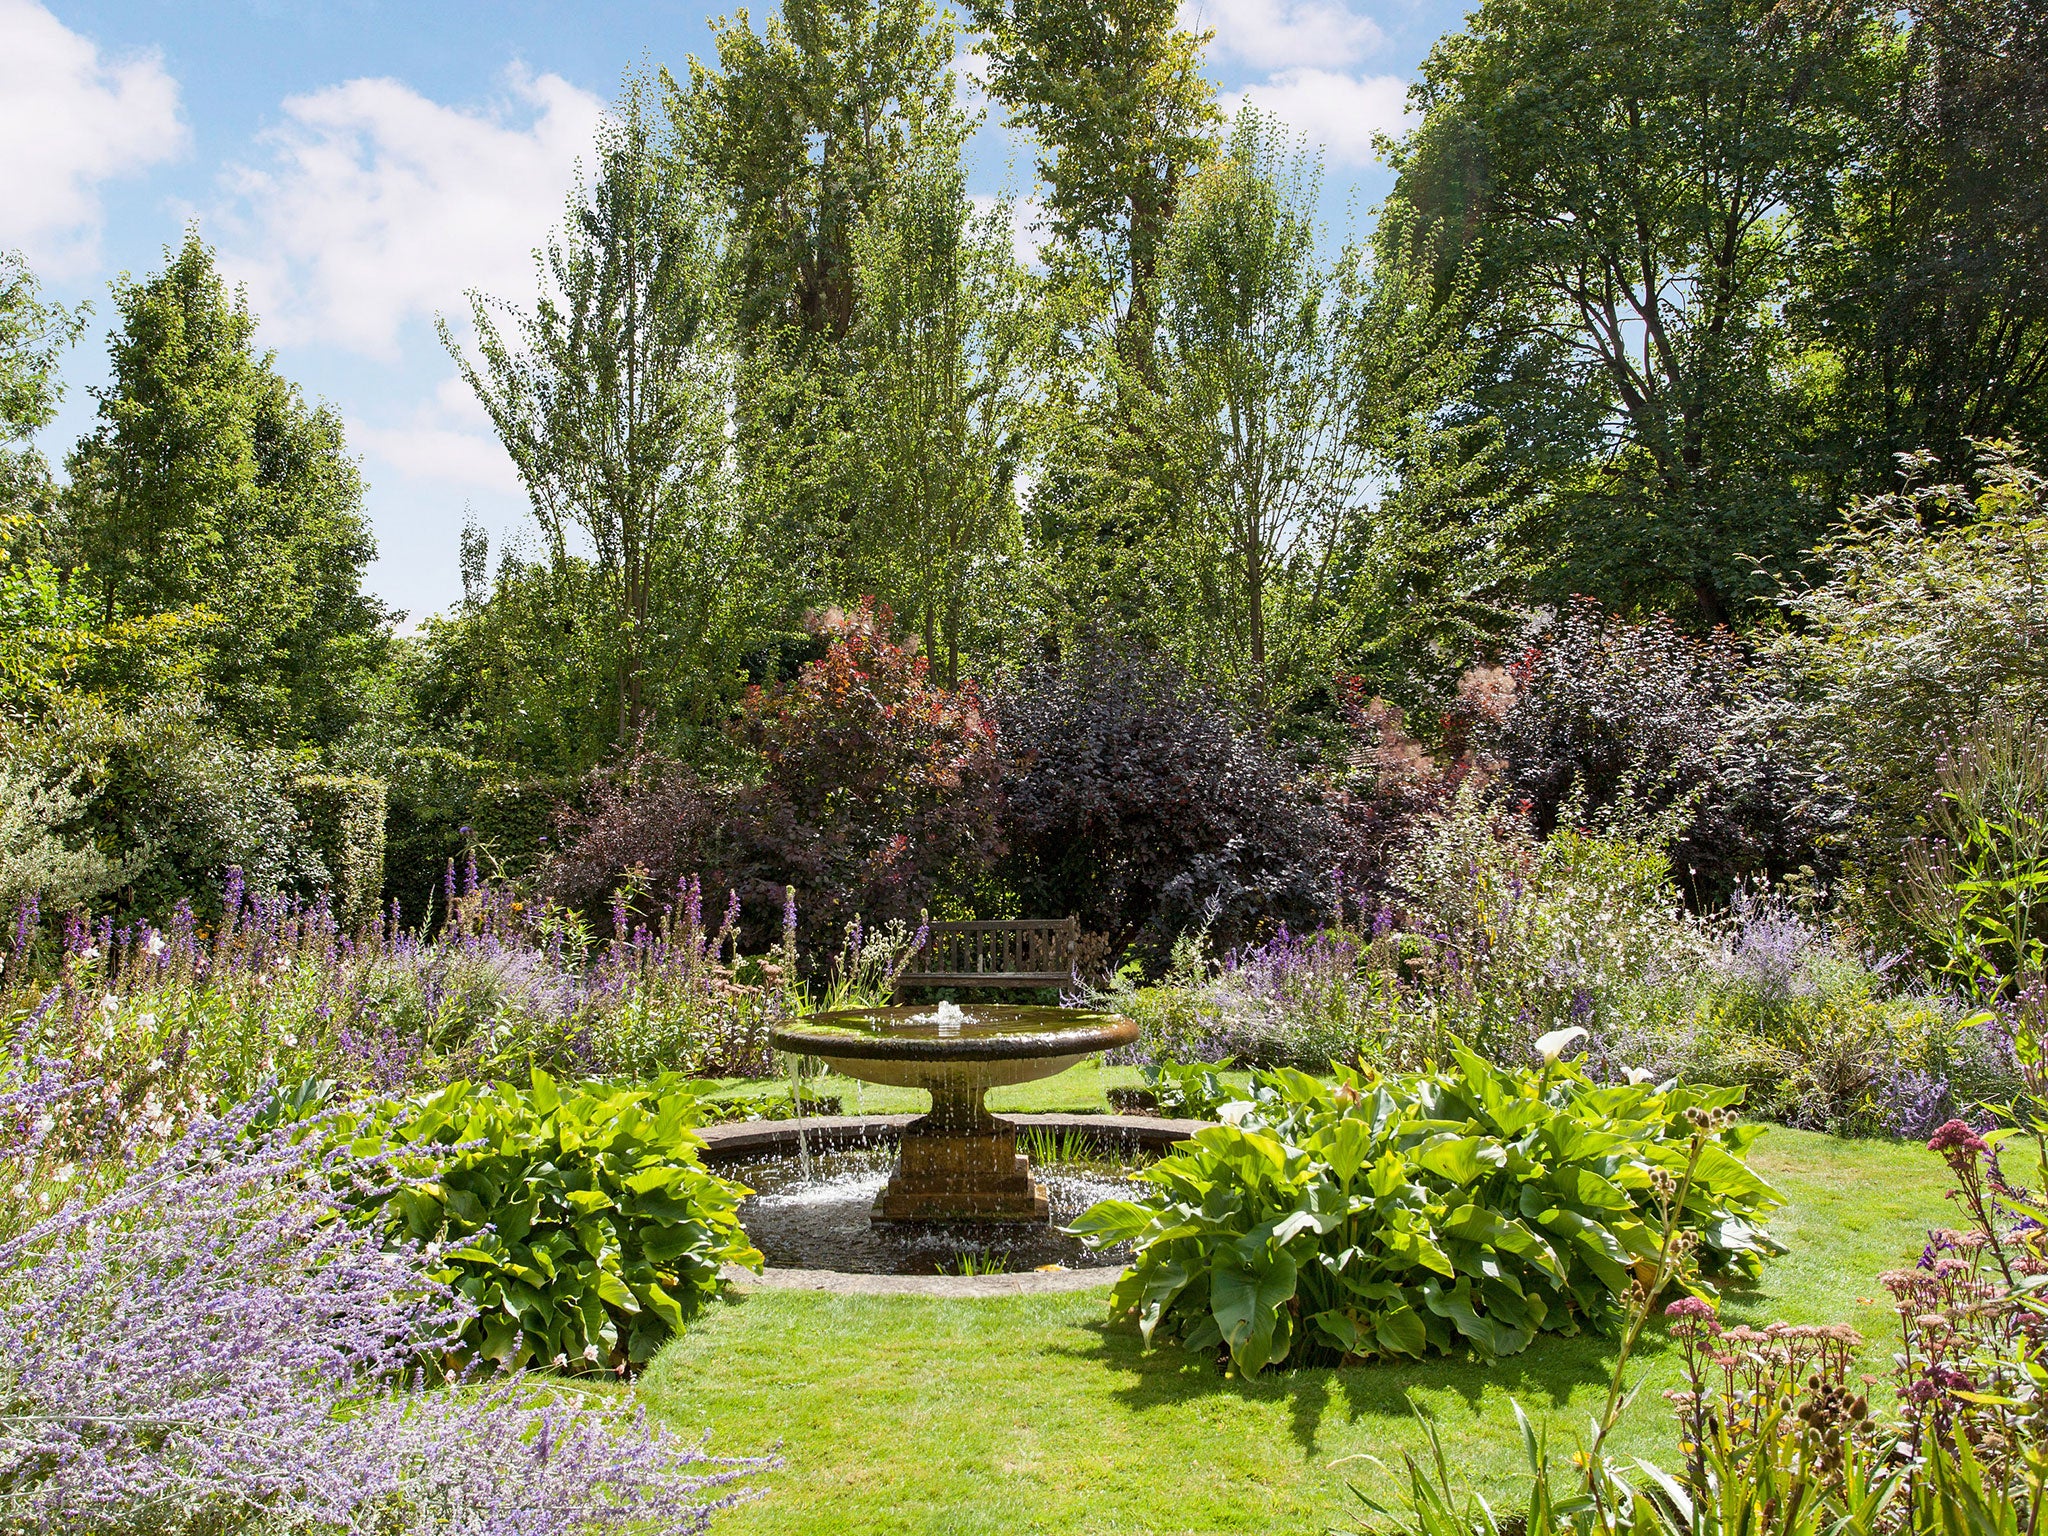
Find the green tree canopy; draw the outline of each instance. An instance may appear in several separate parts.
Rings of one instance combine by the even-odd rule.
[[[88,310],[83,306],[74,312],[44,299],[37,279],[19,253],[0,251],[0,513],[20,512],[47,501],[50,489],[47,463],[33,446],[33,435],[52,420],[63,391],[57,375],[57,361],[83,327]]]
[[[480,361],[471,361],[444,321],[441,336],[496,426],[524,482],[551,559],[557,596],[575,592],[592,601],[579,617],[602,656],[614,742],[627,746],[667,711],[681,730],[716,722],[736,689],[759,584],[748,566],[752,549],[736,515],[727,454],[731,332],[719,278],[722,254],[715,211],[673,145],[647,84],[635,80],[600,130],[596,177],[571,197],[567,220],[544,254],[542,294],[531,313],[513,312],[516,343],[501,333],[491,300],[471,295]]]
[[[1013,258],[1009,209],[975,215],[956,156],[944,154],[908,170],[889,199],[864,219],[855,241],[862,316],[854,334],[861,381],[856,418],[869,469],[862,525],[851,542],[851,588],[881,596],[922,638],[945,687],[958,683],[963,645],[987,657],[1022,553],[1012,481],[1022,446],[1022,283]]]
[[[732,221],[731,266],[742,335],[793,330],[808,338],[844,339],[854,322],[857,290],[853,244],[859,221],[889,193],[906,165],[936,150],[958,150],[968,128],[953,101],[953,30],[927,0],[790,0],[756,32],[746,11],[716,22],[717,66],[690,59],[687,89],[675,85],[669,98],[684,154],[721,196]]]
[[[1059,276],[1097,294],[1112,313],[1116,352],[1142,376],[1148,375],[1155,327],[1158,268],[1184,180],[1215,152],[1219,112],[1212,83],[1201,73],[1202,51],[1211,34],[1180,28],[1175,0],[1141,0],[1109,6],[1078,0],[972,0],[972,17],[982,31],[990,94],[1008,110],[1010,122],[1035,136],[1050,228],[1058,244],[1052,258]]]
[[[109,339],[112,381],[98,392],[98,425],[73,450],[61,545],[107,626],[182,616],[190,673],[201,692],[248,739],[292,748],[336,741],[356,714],[355,680],[382,644],[388,615],[360,586],[376,547],[362,507],[363,482],[337,413],[324,404],[311,408],[254,343],[256,322],[242,293],[230,293],[217,271],[212,250],[192,230],[158,275],[113,284],[121,326]],[[104,681],[116,691],[146,684],[117,661]]]
[[[2048,438],[2048,118],[2038,106],[2048,95],[2048,15],[2031,0],[1920,0],[1872,25],[1858,78],[1856,133],[1839,175],[1821,180],[1799,212],[1800,289],[1792,313],[1801,333],[1834,360],[1823,423],[1839,478],[1851,490],[1876,491],[1892,484],[1897,455],[1925,450],[1952,465],[1969,461],[1972,441],[2005,437],[2036,444]]]
[[[1489,0],[1431,53],[1415,93],[1424,121],[1395,151],[1399,198],[1425,230],[1449,234],[1448,259],[1477,254],[1480,300],[1491,312],[1496,369],[1520,393],[1577,405],[1548,426],[1575,424],[1581,439],[1541,464],[1534,489],[1552,498],[1559,581],[1621,604],[1674,607],[1706,625],[1724,621],[1758,585],[1749,558],[1793,562],[1823,529],[1830,510],[1809,476],[1812,377],[1782,318],[1793,281],[1789,217],[1838,166],[1849,136],[1852,78],[1865,28],[1856,16],[1748,0]]]

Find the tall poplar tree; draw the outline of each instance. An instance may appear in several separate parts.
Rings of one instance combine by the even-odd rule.
[[[683,155],[720,202],[732,228],[725,269],[735,308],[739,364],[735,416],[735,452],[748,518],[784,579],[788,619],[818,597],[853,598],[842,585],[861,565],[868,457],[862,440],[861,362],[850,338],[861,321],[855,240],[864,220],[889,203],[909,166],[956,162],[969,128],[954,99],[952,23],[927,0],[789,0],[757,29],[745,11],[716,25],[717,61],[690,60],[686,83],[670,79],[669,104]]]
[[[722,256],[717,210],[681,158],[652,87],[635,78],[600,128],[595,177],[571,196],[565,221],[541,259],[542,293],[530,313],[472,294],[479,360],[470,359],[444,319],[440,336],[489,414],[524,483],[562,591],[588,600],[582,621],[603,652],[613,740],[628,746],[655,721],[659,703],[682,713],[678,726],[708,723],[735,685],[738,659],[751,634],[756,586],[730,480],[726,426],[731,397],[731,330],[720,280]],[[498,312],[511,316],[511,337],[499,328]]]
[[[978,49],[988,59],[988,88],[1016,126],[1035,136],[1056,274],[1095,291],[1109,309],[1116,352],[1140,377],[1149,377],[1157,313],[1158,270],[1183,184],[1214,152],[1220,115],[1213,86],[1201,73],[1202,51],[1210,35],[1181,28],[1176,0],[1137,0],[1110,6],[1083,0],[972,0],[971,15],[984,35]]]
[[[1430,273],[1350,246],[1326,260],[1319,248],[1320,164],[1267,118],[1250,108],[1240,110],[1224,152],[1187,182],[1162,260],[1158,382],[1145,411],[1181,493],[1159,523],[1156,558],[1176,582],[1170,645],[1260,722],[1319,693],[1365,654],[1394,652],[1406,666],[1426,665],[1447,637],[1463,640],[1453,666],[1469,663],[1472,632],[1488,618],[1472,604],[1472,549],[1500,531],[1495,507],[1469,483],[1489,455],[1490,425],[1445,419],[1470,370],[1463,344],[1462,283],[1446,303],[1431,292]]]
[[[857,417],[868,470],[863,522],[853,546],[856,583],[888,599],[902,618],[920,630],[940,680],[950,687],[959,678],[963,646],[973,647],[1006,602],[1020,545],[1012,478],[1021,447],[1021,282],[1014,261],[1008,208],[976,217],[956,158],[936,157],[907,171],[888,200],[864,219],[855,243],[861,317],[853,336],[860,380]]]

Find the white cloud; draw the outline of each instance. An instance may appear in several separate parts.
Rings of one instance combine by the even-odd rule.
[[[98,267],[102,183],[175,158],[186,147],[187,131],[179,113],[179,88],[154,52],[117,60],[103,57],[92,39],[71,31],[34,0],[0,0],[0,164],[8,169],[0,202],[0,246],[20,247],[39,266],[68,273],[89,272]]]
[[[558,221],[580,157],[589,158],[603,101],[550,73],[536,77],[516,66],[506,77],[507,100],[476,112],[443,105],[392,79],[359,79],[284,101],[285,123],[266,136],[273,155],[269,165],[235,167],[228,176],[237,201],[228,214],[228,265],[248,279],[267,332],[283,341],[322,341],[378,357],[396,357],[400,327],[437,311],[459,315],[471,287],[521,303],[531,302],[536,281],[531,254]]]
[[[955,101],[959,108],[970,115],[986,110],[994,114],[999,111],[988,94],[989,60],[970,45],[962,45],[950,63],[954,75]]]
[[[1395,75],[1356,77],[1324,69],[1297,68],[1279,71],[1267,81],[1224,97],[1225,108],[1232,113],[1247,102],[1287,123],[1295,131],[1325,148],[1331,164],[1365,166],[1374,162],[1374,133],[1398,134],[1412,123],[1405,103],[1409,82]]]
[[[1273,70],[1341,68],[1355,63],[1384,43],[1384,34],[1374,21],[1351,10],[1342,0],[1183,0],[1181,21],[1187,27],[1214,28],[1216,50],[1255,69]]]
[[[430,482],[516,497],[524,496],[524,489],[505,450],[495,437],[432,424],[418,423],[396,427],[380,427],[352,420],[347,426],[349,441],[372,461],[387,465],[407,480]]]
[[[375,463],[383,463],[405,480],[453,486],[523,500],[525,492],[512,463],[489,424],[489,418],[467,385],[458,375],[442,379],[430,397],[415,408],[410,420],[396,426],[380,426],[355,418],[347,423],[348,438]]]

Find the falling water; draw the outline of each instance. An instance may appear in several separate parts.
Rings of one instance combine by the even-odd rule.
[[[797,1053],[789,1054],[792,1106],[797,1136],[799,1164],[802,1179],[806,1184],[812,1180],[812,1165],[806,1137],[802,1092],[802,1079],[803,1057]]]

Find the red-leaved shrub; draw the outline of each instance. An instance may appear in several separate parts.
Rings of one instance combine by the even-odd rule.
[[[780,933],[785,886],[796,886],[804,947],[814,953],[831,947],[856,912],[871,923],[906,918],[975,886],[1000,853],[1001,780],[996,733],[971,680],[949,690],[932,683],[925,659],[890,637],[891,612],[869,600],[851,612],[828,610],[808,622],[829,641],[827,653],[788,684],[749,690],[733,732],[757,756],[765,770],[759,782],[735,788],[710,784],[684,765],[647,757],[602,775],[589,796],[592,809],[566,823],[565,845],[546,871],[549,894],[585,907],[601,903],[625,877],[658,894],[691,873],[700,873],[710,902],[737,888],[750,945]]]

